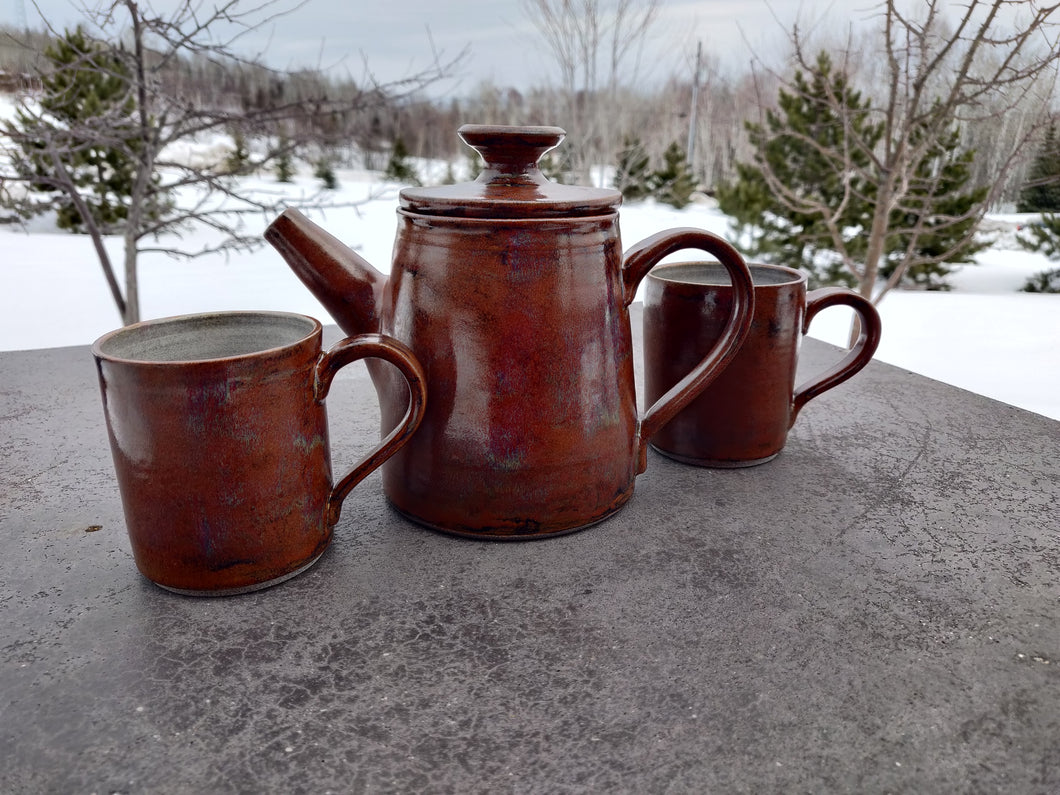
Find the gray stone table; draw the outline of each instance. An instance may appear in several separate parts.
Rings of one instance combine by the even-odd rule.
[[[0,793],[356,793],[1060,792],[1060,423],[875,362],[853,380],[809,404],[778,459],[748,471],[715,471],[685,467],[652,452],[633,499],[614,517],[578,534],[520,545],[459,540],[413,526],[386,505],[376,472],[347,499],[333,545],[313,569],[275,588],[229,599],[182,597],[161,590],[137,575],[126,538],[91,355],[83,347],[0,354]],[[329,399],[336,468],[351,464],[377,435],[375,396],[362,364],[343,371]],[[802,364],[819,367],[837,351],[807,339]]]

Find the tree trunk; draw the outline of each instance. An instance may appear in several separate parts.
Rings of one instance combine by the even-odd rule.
[[[890,183],[892,179],[889,175],[878,188],[863,268],[858,277],[858,293],[872,303],[879,269],[879,264],[884,252],[893,191]],[[860,334],[860,325],[858,317],[854,315],[847,347],[853,347]]]
[[[136,239],[127,231],[124,242],[125,292],[125,308],[123,318],[123,325],[129,325],[140,321],[140,308],[138,282],[137,252]]]
[[[892,178],[888,176],[878,188],[875,197],[875,203],[863,267],[858,277],[858,292],[866,299],[872,301],[879,270],[880,260],[883,256],[889,224],[890,208],[894,194],[890,183]]]

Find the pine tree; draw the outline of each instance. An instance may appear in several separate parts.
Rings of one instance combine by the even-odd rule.
[[[12,165],[18,174],[35,178],[32,187],[46,199],[20,209],[33,215],[54,207],[59,228],[83,232],[84,222],[69,195],[54,188],[48,180],[57,168],[43,141],[49,140],[62,168],[69,172],[94,221],[105,234],[116,231],[127,216],[127,201],[135,176],[136,129],[133,114],[135,107],[127,71],[102,45],[89,39],[80,26],[53,42],[44,53],[52,69],[43,76],[39,115],[21,108],[17,111],[14,124],[22,134],[17,137],[21,149],[12,152]],[[86,144],[67,131],[106,117],[106,138],[113,140],[113,145]]]
[[[779,91],[777,111],[768,111],[764,125],[747,124],[750,140],[755,149],[753,163],[738,163],[736,180],[718,187],[720,209],[732,217],[749,241],[746,253],[808,272],[812,286],[829,283],[857,287],[857,279],[842,258],[860,260],[866,256],[868,231],[872,224],[876,181],[882,176],[873,170],[872,151],[882,138],[883,126],[870,120],[870,102],[850,86],[844,73],[833,70],[829,56],[822,51],[809,75],[795,72],[792,92]],[[954,126],[941,139],[935,140],[909,174],[907,192],[891,211],[879,275],[886,278],[908,263],[903,280],[932,289],[944,289],[948,266],[933,261],[943,256],[947,263],[968,262],[982,246],[969,238],[978,214],[973,210],[983,203],[988,189],[969,188],[973,152],[960,150],[958,129]],[[828,99],[838,98],[842,113]],[[925,120],[919,142],[928,134]]]
[[[295,172],[292,158],[289,147],[282,139],[280,144],[281,150],[274,160],[274,173],[278,182],[283,183],[290,183]]]
[[[652,193],[659,201],[679,209],[687,206],[696,187],[696,182],[687,161],[685,151],[675,142],[668,147],[663,156],[664,163],[662,168],[652,173]]]
[[[1030,225],[1028,229],[1032,236],[1030,240],[1021,236],[1017,238],[1021,245],[1026,249],[1045,254],[1050,260],[1060,260],[1060,216],[1051,214],[1043,214],[1041,221]]]
[[[735,181],[718,186],[719,208],[734,219],[742,232],[750,237],[747,254],[808,272],[813,287],[824,283],[854,286],[854,278],[826,253],[834,246],[828,221],[821,212],[808,211],[812,207],[830,207],[850,251],[856,256],[864,252],[863,231],[871,222],[871,208],[851,197],[864,194],[859,175],[841,171],[827,151],[843,145],[844,124],[825,99],[830,93],[839,98],[853,126],[871,143],[879,140],[883,129],[868,122],[868,101],[849,86],[843,73],[832,74],[831,59],[822,51],[808,80],[802,72],[794,73],[794,92],[779,91],[778,111],[768,110],[764,126],[752,123],[746,125],[755,152],[753,163],[738,163]],[[796,212],[769,187],[762,163],[779,181],[803,195],[808,212]],[[849,153],[855,167],[868,167],[869,155],[857,149]]]
[[[1058,138],[1055,121],[1047,127],[1045,137],[1028,174],[1027,183],[1021,192],[1017,206],[1017,212],[1060,212],[1060,136]]]
[[[1039,272],[1029,277],[1021,288],[1021,292],[1038,293],[1045,293],[1060,294],[1060,267]]]
[[[232,142],[232,149],[225,158],[224,166],[225,174],[244,174],[251,164],[251,158],[246,137],[241,130],[236,129],[231,132]]]
[[[330,158],[324,156],[318,160],[314,170],[314,176],[322,181],[323,187],[327,190],[335,190],[338,186],[338,182]]]
[[[1021,235],[1017,237],[1018,242],[1026,249],[1044,254],[1049,260],[1060,261],[1060,215],[1044,213],[1040,221],[1029,226],[1030,240]],[[1034,274],[1027,279],[1021,288],[1022,292],[1045,293],[1060,293],[1060,268],[1051,268]]]
[[[409,152],[403,140],[399,135],[395,140],[392,146],[390,157],[383,175],[388,179],[405,184],[416,185],[421,184],[414,168],[409,161]]]
[[[915,169],[908,198],[891,214],[891,228],[901,230],[910,228],[918,222],[927,230],[918,235],[914,247],[921,264],[912,264],[905,275],[906,280],[928,289],[949,289],[944,278],[953,270],[948,265],[972,262],[974,254],[988,246],[987,242],[967,244],[945,257],[945,262],[933,261],[953,247],[954,242],[965,237],[977,225],[973,209],[985,200],[988,187],[966,189],[975,152],[960,149],[959,128],[953,127],[945,139],[937,140]],[[909,233],[898,233],[889,247],[880,268],[880,276],[890,277],[912,242]],[[953,218],[964,218],[954,223]]]
[[[650,171],[650,163],[648,155],[641,142],[638,138],[627,138],[622,149],[618,153],[616,170],[613,182],[613,186],[620,191],[626,200],[633,201],[645,198],[651,194],[652,188],[652,175]]]
[[[482,159],[478,152],[469,148],[466,150],[467,156],[467,165],[468,181],[475,181],[484,169],[484,164]]]

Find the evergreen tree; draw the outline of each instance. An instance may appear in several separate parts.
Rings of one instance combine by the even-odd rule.
[[[468,181],[474,181],[482,172],[484,168],[484,164],[481,157],[476,150],[467,149]]]
[[[1060,267],[1039,272],[1029,277],[1021,288],[1021,292],[1060,294]]]
[[[323,156],[317,162],[314,172],[314,176],[322,181],[323,187],[327,190],[334,190],[338,188],[338,183],[330,158]]]
[[[1017,236],[1017,241],[1025,248],[1031,251],[1042,253],[1051,260],[1060,260],[1060,216],[1047,213],[1042,215],[1041,222],[1033,223],[1027,228],[1031,235],[1029,239],[1022,235]]]
[[[829,56],[822,52],[809,76],[797,71],[792,82],[794,91],[779,91],[777,111],[768,111],[764,125],[746,125],[755,151],[753,163],[738,163],[736,181],[718,187],[719,205],[749,238],[747,253],[808,272],[812,286],[829,283],[855,287],[858,281],[843,259],[864,259],[874,212],[875,183],[883,176],[873,170],[872,151],[883,135],[883,125],[870,120],[870,102],[850,86],[844,73],[833,70]],[[948,263],[967,262],[984,246],[969,239],[988,188],[968,188],[974,152],[959,149],[959,130],[955,126],[928,147],[908,176],[908,189],[890,212],[880,275],[887,278],[906,263],[903,280],[932,289],[945,289],[946,264],[933,261],[941,257]],[[923,142],[928,134],[927,119],[910,143]],[[839,99],[840,114],[829,98]]]
[[[392,147],[390,157],[383,175],[388,179],[410,185],[421,185],[420,181],[413,166],[409,161],[410,156],[406,145],[400,136],[395,139]]]
[[[43,77],[39,114],[32,114],[23,108],[18,109],[13,125],[19,129],[19,149],[12,152],[12,166],[21,177],[33,177],[32,188],[46,198],[20,210],[32,214],[55,208],[59,228],[83,232],[84,222],[71,197],[54,187],[50,179],[57,167],[52,158],[54,153],[78,190],[94,221],[105,234],[116,231],[127,216],[127,201],[135,177],[137,132],[133,116],[135,105],[126,68],[100,44],[91,40],[80,26],[54,41],[43,53],[52,67]],[[106,128],[93,145],[86,144],[68,131],[104,118]],[[99,144],[100,139],[110,140],[114,145]],[[47,149],[44,141],[50,141],[51,151]]]
[[[235,128],[231,133],[233,148],[225,158],[224,169],[227,174],[244,174],[251,164],[251,158],[246,138],[242,131]]]
[[[1028,227],[1031,237],[1017,236],[1018,242],[1026,249],[1044,254],[1049,260],[1060,261],[1060,215],[1044,213],[1040,222],[1034,223]],[[1021,288],[1022,292],[1045,293],[1060,293],[1060,268],[1051,268],[1034,274],[1027,279]]]
[[[295,172],[292,157],[289,148],[286,143],[281,141],[281,152],[275,157],[274,164],[274,171],[277,181],[281,183],[290,183]]]
[[[633,201],[645,198],[652,193],[652,176],[649,166],[649,157],[641,142],[638,138],[627,138],[622,149],[618,152],[616,171],[613,182],[614,187],[620,191],[626,200]]]
[[[1027,183],[1021,192],[1017,206],[1017,212],[1060,212],[1060,143],[1055,122],[1048,126],[1045,138],[1038,152],[1028,175]]]
[[[674,141],[663,154],[664,163],[662,168],[652,173],[652,194],[660,201],[679,209],[687,206],[696,187],[696,182],[687,161],[685,151]]]
[[[813,287],[824,283],[854,286],[855,280],[829,252],[834,246],[832,234],[838,229],[852,256],[864,254],[864,230],[871,222],[871,206],[855,197],[865,195],[861,169],[868,167],[870,155],[858,148],[849,153],[855,173],[839,168],[828,151],[843,147],[844,122],[825,99],[830,93],[839,99],[851,123],[865,140],[874,143],[880,139],[883,128],[868,121],[869,102],[849,86],[843,73],[833,74],[830,57],[822,51],[809,78],[801,72],[794,73],[794,92],[778,91],[778,111],[768,110],[764,125],[747,123],[746,127],[755,150],[753,163],[736,163],[737,175],[735,181],[718,186],[719,207],[736,221],[742,237],[748,236],[747,254],[808,272]],[[796,212],[771,188],[761,164],[770,174],[804,198],[805,212]],[[829,208],[834,218],[828,219],[817,207]]]
[[[954,242],[968,235],[976,225],[974,209],[985,200],[988,187],[965,189],[970,178],[974,152],[960,149],[960,131],[954,126],[944,139],[936,140],[915,169],[909,197],[891,215],[891,229],[908,230],[918,222],[927,230],[917,235],[914,247],[920,263],[911,265],[905,275],[905,279],[928,289],[949,289],[944,278],[953,270],[948,265],[973,262],[973,254],[989,246],[987,242],[969,243],[945,257],[945,262],[933,261],[953,247]],[[912,241],[909,233],[899,231],[889,243],[879,273],[885,278],[890,277],[905,255]],[[953,218],[964,218],[955,223]]]

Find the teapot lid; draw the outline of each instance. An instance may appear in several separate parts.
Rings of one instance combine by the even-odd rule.
[[[485,168],[474,182],[426,188],[405,188],[400,193],[400,206],[409,211],[436,216],[508,219],[577,217],[607,214],[615,211],[622,199],[620,191],[610,189],[564,185],[548,180],[538,167],[538,159],[561,142],[566,133],[559,127],[479,125],[465,124],[457,131],[462,140],[480,153],[485,163]]]

